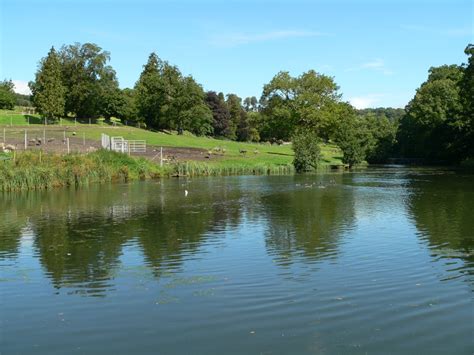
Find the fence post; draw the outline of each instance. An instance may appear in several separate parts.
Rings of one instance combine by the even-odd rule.
[[[66,140],[66,132],[64,129],[63,134],[63,139]]]
[[[77,118],[75,116],[74,120],[75,122],[75,126],[77,126]]]
[[[164,148],[160,147],[160,167],[164,166],[163,165],[163,149]]]
[[[91,126],[91,118],[89,118],[89,126]]]
[[[67,152],[69,155],[70,151],[69,137],[66,139],[67,145]]]
[[[27,149],[27,131],[25,128],[24,135],[24,148],[26,152]]]
[[[44,128],[43,133],[43,144],[46,145],[46,131]]]

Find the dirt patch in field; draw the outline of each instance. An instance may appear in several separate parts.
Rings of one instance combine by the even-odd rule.
[[[204,149],[197,148],[181,147],[169,147],[163,146],[163,158],[165,162],[193,161],[210,161],[217,160],[222,158],[222,154],[210,154],[208,150]],[[147,153],[133,154],[134,155],[143,156],[153,161],[158,162],[160,161],[160,146],[153,146],[147,145]]]
[[[48,138],[44,141],[41,136],[36,138],[29,138],[27,142],[27,150],[41,150],[45,152],[58,153],[68,153],[68,142],[62,138]],[[69,139],[69,152],[73,153],[74,152],[85,153],[94,151],[101,148],[100,142],[93,140],[84,140],[80,138],[73,137]],[[6,145],[13,145],[17,151],[21,151],[25,150],[24,139],[14,138],[6,139]]]

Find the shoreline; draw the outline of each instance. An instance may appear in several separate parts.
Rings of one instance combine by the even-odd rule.
[[[286,175],[295,173],[292,163],[286,164],[222,161],[218,161],[211,163],[194,161],[178,162],[161,166],[143,157],[135,157],[124,154],[101,149],[97,151],[85,154],[74,153],[68,154],[46,153],[39,151],[26,151],[0,155],[0,191],[4,192],[15,191],[44,190],[67,187],[77,187],[103,183],[119,183],[140,180],[155,180],[164,178],[179,177],[214,176],[249,175]]]

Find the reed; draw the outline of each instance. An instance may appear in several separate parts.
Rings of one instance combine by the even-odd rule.
[[[123,182],[134,180],[156,179],[161,177],[180,176],[213,176],[236,175],[273,175],[290,174],[294,172],[292,164],[278,164],[274,162],[254,162],[224,161],[215,163],[195,162],[182,162],[162,167],[148,160],[106,150],[100,150],[89,154],[70,154],[64,155],[34,151],[19,152],[14,155],[4,156],[0,163],[0,191],[8,191],[42,189],[48,189],[57,187],[82,186],[94,183]]]
[[[63,155],[53,154],[46,154],[36,151],[18,152],[14,158],[0,161],[0,190],[7,191],[37,189],[46,189],[64,186],[81,186],[93,183],[100,183],[155,178],[166,175],[170,175],[169,168],[163,169],[143,158],[138,159],[114,152],[101,150],[86,155],[74,154]]]
[[[262,163],[254,164],[232,163],[233,164],[223,163],[212,164],[199,162],[183,162],[175,165],[174,168],[175,175],[180,176],[216,176],[239,175],[281,175],[294,173],[294,168],[292,164],[268,164]]]

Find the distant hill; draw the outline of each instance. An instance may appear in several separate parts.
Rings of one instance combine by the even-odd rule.
[[[15,104],[16,106],[29,107],[33,107],[33,105],[31,101],[31,96],[29,95],[25,95],[17,93],[15,93],[16,102]]]
[[[399,121],[401,118],[405,113],[405,109],[401,108],[381,107],[377,108],[371,108],[361,109],[357,110],[358,114],[362,116],[364,116],[368,114],[372,114],[378,117],[382,117],[383,116],[387,117],[390,121],[394,122],[395,121]]]

